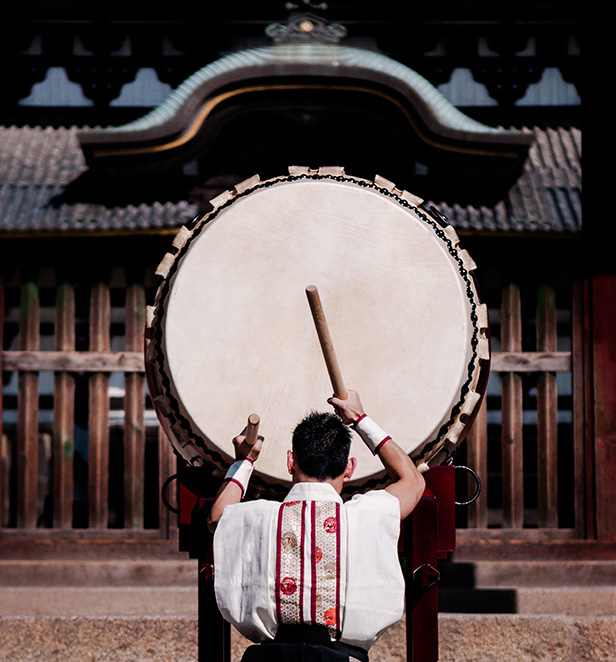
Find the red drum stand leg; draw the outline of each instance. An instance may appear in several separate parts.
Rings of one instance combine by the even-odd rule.
[[[438,588],[439,574],[437,563],[439,558],[446,558],[447,553],[455,549],[455,467],[432,467],[424,476],[426,480],[426,489],[422,498],[412,514],[403,524],[403,557],[405,561],[406,589],[407,652],[407,662],[438,662]]]
[[[204,470],[197,468],[185,468],[179,471],[179,550],[189,552],[189,558],[198,559],[198,662],[230,662],[231,657],[230,634],[230,625],[224,620],[217,607],[214,590],[213,537],[207,527],[207,519],[213,499],[203,494],[215,494],[217,487],[212,484],[212,477]]]
[[[203,568],[200,561],[200,566],[198,586],[198,662],[230,662],[230,653],[231,649],[230,642],[230,624],[223,619],[217,607],[214,591],[213,575],[211,571],[213,566],[207,563]]]

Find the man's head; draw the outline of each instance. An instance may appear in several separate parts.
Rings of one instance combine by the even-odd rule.
[[[313,412],[304,418],[295,428],[292,439],[292,449],[293,469],[298,470],[306,477],[312,480],[325,481],[343,477],[350,468],[349,479],[355,466],[354,458],[351,458],[353,467],[349,467],[349,454],[351,442],[351,434],[349,430],[339,417],[333,414]]]

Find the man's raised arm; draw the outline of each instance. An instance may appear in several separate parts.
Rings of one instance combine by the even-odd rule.
[[[328,400],[345,423],[353,427],[371,450],[380,459],[389,475],[395,481],[385,489],[398,498],[400,505],[400,511],[401,519],[406,518],[413,510],[419,501],[425,489],[425,480],[411,459],[398,444],[389,437],[376,423],[366,416],[358,392],[349,390],[347,399],[343,400],[333,397]]]
[[[263,437],[259,435],[253,446],[246,442],[246,427],[241,434],[233,439],[236,460],[229,469],[222,484],[217,493],[208,517],[208,527],[210,532],[214,532],[226,506],[240,502],[246,491],[252,472],[254,463],[257,459],[262,447]]]

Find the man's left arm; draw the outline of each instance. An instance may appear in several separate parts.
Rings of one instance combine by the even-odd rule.
[[[208,528],[213,534],[226,506],[239,503],[245,494],[253,468],[262,448],[263,437],[259,435],[255,443],[251,445],[246,442],[246,429],[233,439],[236,460],[229,469],[215,497],[208,519]]]

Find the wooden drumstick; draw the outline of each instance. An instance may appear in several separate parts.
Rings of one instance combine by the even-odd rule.
[[[245,441],[248,445],[252,446],[256,443],[258,436],[258,431],[260,420],[260,418],[257,414],[253,413],[248,418],[246,429],[246,434]]]
[[[306,289],[306,293],[312,314],[321,347],[332,385],[334,394],[338,399],[346,399],[348,394],[344,384],[338,362],[336,356],[318,291],[316,286],[310,284]]]

